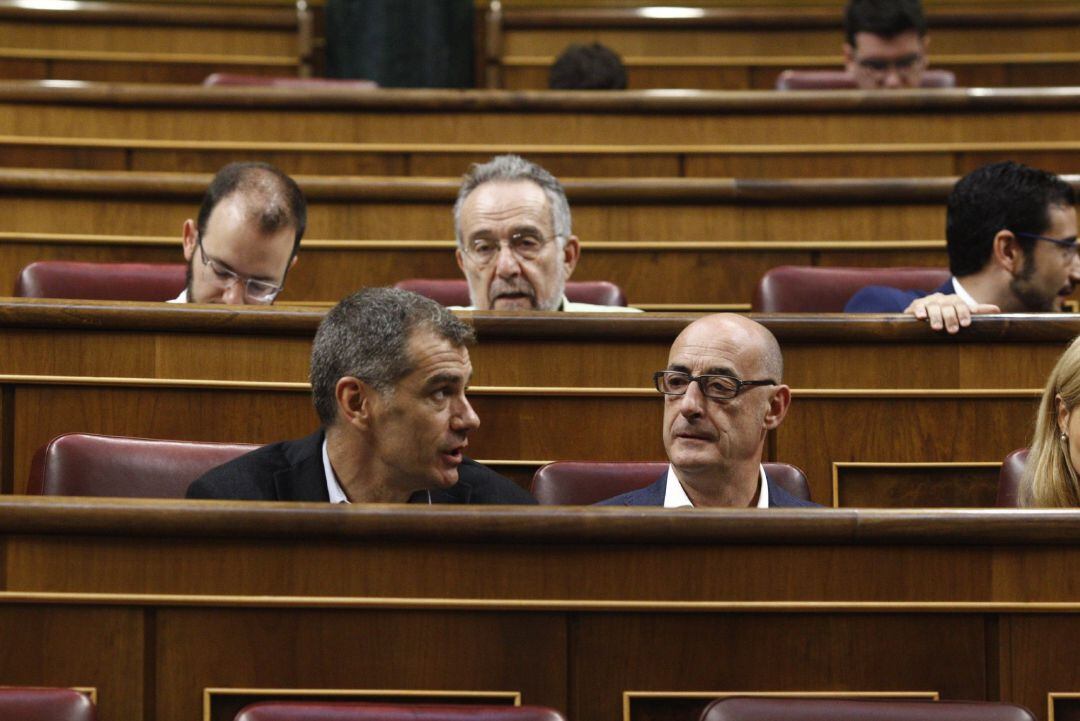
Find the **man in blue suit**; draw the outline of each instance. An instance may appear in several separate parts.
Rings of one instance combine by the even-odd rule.
[[[903,312],[928,321],[935,330],[945,329],[951,334],[970,324],[972,313],[1060,312],[1064,298],[1072,294],[1080,279],[1080,261],[1074,191],[1070,185],[1053,174],[1009,161],[981,167],[959,180],[948,198],[946,236],[952,279],[931,294],[881,286],[869,286],[858,291],[846,305],[845,312],[884,313]]]
[[[604,501],[602,505],[685,507],[785,507],[816,506],[789,494],[767,477],[760,463],[767,433],[781,424],[791,402],[790,388],[782,383],[783,363],[779,346],[773,335],[758,323],[738,315],[718,314],[704,317],[687,326],[671,346],[667,368],[654,374],[656,389],[664,395],[663,439],[670,465],[666,473],[650,486]]]

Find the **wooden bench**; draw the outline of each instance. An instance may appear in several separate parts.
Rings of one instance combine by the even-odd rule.
[[[794,399],[789,417],[768,442],[767,459],[793,463],[806,471],[814,498],[823,504],[905,506],[992,505],[998,465],[1009,451],[1029,444],[1039,392],[1065,344],[1080,331],[1077,316],[981,317],[956,339],[934,333],[923,323],[905,317],[758,316],[779,338]],[[311,338],[325,309],[259,309],[11,300],[0,302],[0,400],[6,444],[0,457],[0,487],[9,492],[24,489],[32,451],[58,434],[73,431],[169,438],[263,443],[305,435],[317,426],[307,382]],[[480,340],[471,353],[475,370],[470,396],[483,422],[470,441],[470,454],[525,483],[538,465],[551,460],[663,460],[660,432],[662,401],[650,384],[651,372],[665,366],[671,340],[696,316],[663,314],[592,317],[467,315]]]
[[[100,2],[85,0],[55,4],[0,0],[0,70],[6,78],[166,83],[199,83],[210,73],[221,72],[305,77],[311,74],[312,34],[311,12],[304,3],[296,8],[172,5],[156,3]]]
[[[788,68],[835,68],[842,65],[843,24],[841,7],[817,7],[800,9],[679,7],[659,10],[630,7],[542,7],[506,8],[490,6],[486,17],[485,78],[489,88],[544,89],[548,84],[548,67],[568,44],[601,42],[621,54],[628,71],[629,88],[772,89],[780,72]],[[1075,40],[1080,24],[1080,11],[1075,7],[1056,6],[929,9],[932,65],[955,72],[960,86],[975,87],[1073,85],[1080,62]]]
[[[825,695],[842,698],[993,699],[1025,704],[1042,719],[1075,717],[1080,678],[1071,658],[1080,642],[1079,597],[1069,569],[1080,563],[1075,512],[694,511],[690,510],[357,506],[7,497],[0,500],[0,544],[5,550],[5,575],[0,581],[0,632],[5,640],[0,675],[26,685],[90,686],[96,694],[100,721],[128,721],[153,708],[156,721],[231,721],[240,707],[258,700],[397,700],[455,703],[541,704],[558,708],[571,718],[599,721],[677,721],[695,717],[709,699],[729,694]]]
[[[1080,142],[1039,140],[987,142],[838,143],[824,146],[807,139],[797,143],[670,145],[624,144],[509,144],[474,142],[448,144],[357,142],[284,142],[151,139],[1,135],[0,140],[0,167],[213,173],[230,161],[257,159],[272,163],[290,174],[440,177],[456,177],[474,163],[482,163],[501,153],[516,152],[541,165],[558,177],[737,177],[741,178],[916,177],[963,175],[985,164],[1009,159],[1058,173],[1073,173],[1080,165]]]
[[[601,93],[414,90],[352,91],[324,88],[300,91],[287,88],[210,88],[177,86],[87,84],[76,87],[57,87],[28,81],[0,81],[0,124],[11,135],[30,138],[78,138],[285,143],[498,144],[513,148],[542,142],[551,145],[740,146],[746,148],[765,145],[885,145],[952,142],[979,143],[1076,142],[1075,129],[1080,121],[1080,89],[986,89],[871,94],[849,91],[814,93],[710,92],[706,91]]]
[[[565,183],[574,218],[574,229],[585,245],[577,279],[610,279],[622,285],[632,303],[655,310],[747,309],[759,276],[776,265],[946,265],[943,249],[944,204],[954,178],[889,180],[707,180],[703,179],[569,180]],[[0,169],[0,209],[8,229],[0,233],[0,293],[12,293],[18,270],[36,259],[61,258],[101,261],[178,262],[181,224],[196,215],[209,175]],[[459,277],[453,254],[451,207],[459,184],[451,179],[297,177],[309,201],[309,228],[299,263],[281,300],[333,302],[361,285],[390,284],[407,277]]]

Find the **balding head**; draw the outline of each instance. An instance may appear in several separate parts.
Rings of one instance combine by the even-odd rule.
[[[762,325],[736,314],[715,314],[696,320],[681,332],[670,349],[667,370],[658,380],[658,388],[665,393],[663,438],[668,457],[685,491],[695,505],[746,506],[756,497],[759,484],[758,466],[762,457],[766,435],[781,424],[790,402],[790,389],[782,383],[783,362],[776,338]]]
[[[778,383],[782,383],[783,363],[781,351],[775,336],[764,326],[746,317],[734,314],[722,313],[703,317],[688,325],[678,336],[672,346],[669,361],[676,351],[688,346],[703,348],[723,345],[731,354],[748,363],[745,372],[754,377],[769,378]]]

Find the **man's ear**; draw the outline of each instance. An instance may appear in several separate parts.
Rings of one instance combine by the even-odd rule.
[[[1060,433],[1067,433],[1068,423],[1070,415],[1070,409],[1066,405],[1060,394],[1055,395],[1055,402],[1058,431]]]
[[[574,270],[580,256],[580,242],[576,235],[570,235],[566,240],[562,250],[563,262],[565,269],[565,278],[568,279]]]
[[[339,418],[350,425],[362,429],[366,429],[370,426],[375,392],[371,386],[356,377],[344,376],[338,380],[335,389],[335,396],[337,403]]]
[[[184,221],[182,232],[182,244],[185,261],[191,261],[197,246],[197,230],[195,222],[191,218]]]
[[[766,430],[772,430],[778,427],[783,421],[790,406],[791,398],[791,391],[789,386],[785,385],[780,385],[774,388],[764,420],[764,426]]]
[[[1009,272],[1010,275],[1016,275],[1023,267],[1025,259],[1024,251],[1015,235],[1011,231],[1003,229],[996,234],[992,242],[992,248],[991,259],[995,264]]]
[[[464,273],[465,271],[463,261],[463,255],[462,251],[459,247],[455,249],[455,258],[458,266],[460,270]]]

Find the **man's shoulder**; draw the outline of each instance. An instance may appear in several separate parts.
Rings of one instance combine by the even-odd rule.
[[[792,494],[781,486],[768,478],[769,492],[769,508],[796,508],[800,507],[815,508],[821,508],[821,504],[800,498]]]
[[[455,502],[462,502],[474,504],[509,505],[536,505],[536,499],[512,480],[469,458],[464,458],[459,468],[459,484],[468,489],[467,499],[460,494],[451,493],[455,498]]]
[[[600,501],[595,504],[601,506],[663,506],[665,497],[667,473],[666,472],[655,481],[647,486],[627,492],[611,498]]]
[[[931,294],[925,291],[917,290],[907,290],[889,286],[873,285],[861,288],[848,300],[843,312],[852,313],[903,313],[913,301]],[[947,283],[931,292],[954,293],[951,278]]]
[[[240,500],[279,500],[273,476],[280,471],[297,465],[313,453],[321,452],[322,431],[301,439],[278,442],[263,446],[209,470],[193,482],[187,492],[187,498]]]

